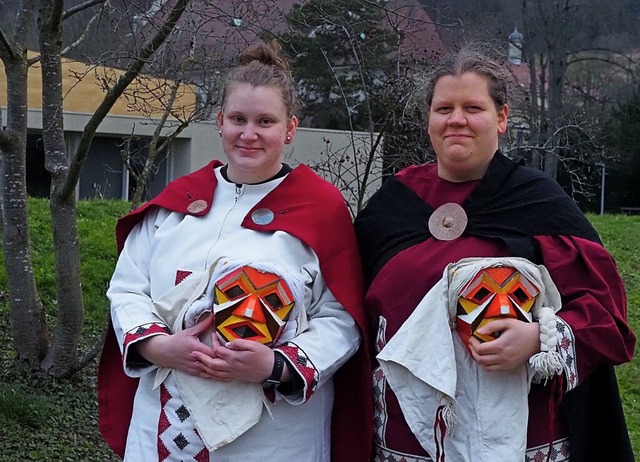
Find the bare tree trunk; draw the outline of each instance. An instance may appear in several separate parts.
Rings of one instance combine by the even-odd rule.
[[[538,82],[538,97],[536,101],[537,107],[536,113],[537,127],[537,137],[536,141],[537,151],[539,156],[541,169],[546,172],[546,166],[550,156],[554,156],[554,150],[550,149],[550,154],[544,147],[552,143],[550,137],[553,131],[551,126],[552,120],[548,114],[548,99],[549,101],[547,80],[548,72],[548,61],[547,56],[543,54],[538,54],[538,64],[535,71],[540,75],[535,78]]]
[[[90,0],[65,12],[63,0],[41,0],[39,14],[39,31],[43,87],[43,138],[45,150],[45,166],[52,176],[50,204],[56,268],[57,322],[51,346],[42,303],[38,295],[30,253],[26,184],[27,85],[27,71],[29,64],[26,54],[25,38],[35,12],[35,0],[24,0],[16,17],[13,40],[0,28],[0,57],[5,65],[8,91],[7,128],[0,131],[0,150],[3,176],[0,182],[3,224],[3,251],[8,278],[10,314],[15,347],[19,357],[26,360],[31,367],[56,376],[70,375],[87,363],[87,358],[79,362],[77,355],[84,320],[76,214],[76,191],[79,174],[97,127],[127,87],[140,73],[144,66],[166,40],[184,11],[189,0],[177,0],[157,32],[132,62],[123,76],[108,92],[83,133],[80,146],[71,161],[67,153],[64,138],[62,100],[62,24],[64,19],[77,12],[95,5],[104,4],[104,0]]]
[[[56,376],[65,375],[72,371],[76,361],[76,353],[81,337],[84,313],[81,284],[79,247],[76,220],[76,201],[75,194],[61,195],[61,190],[69,170],[69,162],[65,144],[63,123],[62,64],[61,60],[62,44],[62,2],[42,2],[40,10],[40,43],[43,89],[43,141],[45,153],[45,166],[51,175],[51,188],[50,205],[52,225],[53,247],[55,256],[57,305],[57,321],[52,344],[42,364],[42,369]]]
[[[24,359],[32,369],[37,369],[49,343],[43,308],[36,286],[29,244],[28,210],[26,184],[27,93],[27,74],[28,64],[25,47],[18,41],[11,46],[6,42],[0,47],[6,71],[8,92],[7,113],[7,127],[0,135],[0,150],[3,174],[1,195],[3,226],[3,253],[8,282],[8,295],[11,326],[15,349],[19,358]],[[29,13],[28,4],[24,11],[25,15]],[[23,16],[25,22],[29,20]]]
[[[560,48],[564,42],[554,42],[549,44],[549,117],[553,124],[559,125],[563,118],[563,85],[567,66],[566,57],[566,53]],[[558,152],[548,152],[545,156],[545,164],[544,171],[553,178],[557,178],[559,161],[558,156]],[[550,132],[555,131],[552,126]]]

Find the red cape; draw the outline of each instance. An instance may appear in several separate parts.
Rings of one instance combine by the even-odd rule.
[[[373,426],[373,406],[367,325],[363,305],[364,287],[357,244],[350,215],[339,192],[329,183],[322,179],[302,164],[290,172],[280,185],[260,201],[247,215],[242,224],[246,228],[263,231],[284,231],[296,237],[312,248],[318,256],[322,272],[328,287],[336,298],[354,318],[362,333],[363,345],[356,353],[334,376],[335,396],[332,424],[332,462],[357,462],[370,460]],[[98,382],[99,424],[102,435],[114,451],[122,457],[124,453],[134,396],[138,381],[125,375],[120,350],[113,330],[110,325],[99,363]],[[213,169],[222,163],[214,161],[196,172],[174,180],[155,198],[119,220],[116,229],[119,253],[130,231],[144,216],[152,205],[188,214],[187,207],[196,200],[205,200],[207,208],[191,215],[202,216],[209,212],[217,182]],[[250,218],[252,210],[266,207],[275,213],[274,221],[266,225],[256,225]]]

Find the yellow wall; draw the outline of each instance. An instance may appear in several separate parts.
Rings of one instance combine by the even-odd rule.
[[[123,74],[123,71],[103,66],[91,66],[80,62],[63,59],[63,89],[64,99],[63,104],[65,112],[91,113],[96,110],[106,94],[100,85],[99,77],[110,76],[113,81]],[[28,78],[28,103],[29,109],[42,109],[42,77],[40,64],[37,63],[29,69]],[[110,111],[110,115],[147,116],[137,109],[128,107],[126,97],[122,96],[116,103]],[[195,95],[190,87],[182,85],[174,107],[182,107],[193,108],[195,101]],[[6,107],[7,101],[7,85],[3,64],[0,60],[0,105]],[[143,91],[141,86],[135,87],[135,80],[129,89]],[[29,57],[35,56],[35,52],[29,52]],[[141,97],[146,95],[142,92]]]

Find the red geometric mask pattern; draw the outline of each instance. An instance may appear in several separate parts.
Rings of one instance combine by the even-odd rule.
[[[466,345],[471,336],[481,341],[488,341],[496,339],[496,335],[483,335],[476,332],[479,328],[496,319],[503,318],[513,318],[528,322],[532,321],[531,309],[539,293],[537,287],[524,275],[514,268],[510,267],[494,267],[484,269],[476,274],[462,290],[458,299],[456,325],[458,333]]]
[[[291,290],[284,279],[275,274],[261,271],[249,266],[241,266],[215,283],[214,313],[216,330],[225,341],[231,341],[238,338],[253,340],[271,347],[279,338],[290,315],[295,303]]]

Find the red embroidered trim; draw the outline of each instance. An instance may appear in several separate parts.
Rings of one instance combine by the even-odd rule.
[[[153,323],[144,326],[140,326],[135,329],[131,331],[126,333],[124,339],[124,343],[125,351],[129,344],[147,336],[159,334],[171,334],[170,329],[166,325],[158,323]]]
[[[208,462],[210,461],[209,456],[209,451],[205,448],[203,448],[197,455],[196,453],[195,460],[197,462]]]
[[[283,353],[290,360],[289,363],[293,365],[305,382],[305,388],[304,397],[305,401],[309,399],[315,391],[317,387],[319,379],[319,373],[304,351],[295,344],[290,342],[277,348],[277,350]]]
[[[160,384],[160,394],[161,410],[159,422],[158,427],[158,434],[160,435],[170,427],[170,423],[164,411],[165,404],[172,398],[172,396],[164,385],[165,384]]]
[[[192,271],[182,270],[177,270],[176,273],[175,281],[175,285],[177,285],[183,281],[186,278],[192,274]]]
[[[436,411],[436,417],[434,423],[434,436],[436,448],[435,461],[440,462],[445,462],[445,453],[444,442],[446,435],[447,428],[443,414],[445,406],[439,406]]]

